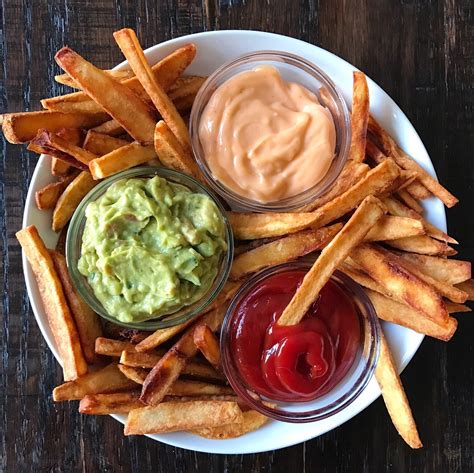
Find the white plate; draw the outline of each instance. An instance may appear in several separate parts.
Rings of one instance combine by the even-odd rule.
[[[150,48],[145,53],[151,63],[155,63],[167,54],[189,42],[196,43],[198,54],[187,72],[193,74],[208,75],[221,65],[243,54],[259,50],[280,50],[299,55],[314,63],[325,71],[332,79],[342,92],[346,100],[350,105],[352,93],[352,71],[356,69],[345,61],[325,50],[295,39],[269,33],[250,31],[216,31],[196,34],[175,39]],[[149,436],[154,439],[175,446],[192,450],[213,453],[232,453],[239,454],[269,451],[293,445],[311,439],[339,426],[363,410],[381,394],[373,378],[366,389],[351,405],[331,418],[316,423],[300,424],[291,424],[272,421],[257,431],[235,439],[218,441],[205,439],[186,433],[175,433]],[[434,177],[435,172],[425,148],[417,133],[405,115],[396,104],[379,86],[369,79],[371,111],[376,118],[418,162]],[[32,178],[24,213],[23,226],[35,224],[48,246],[54,247],[58,236],[50,229],[51,213],[37,210],[34,200],[35,191],[51,181],[49,158],[43,156],[39,161]],[[423,336],[403,327],[385,324],[386,333],[400,371],[408,364],[423,340]],[[33,311],[42,333],[54,355],[59,360],[58,353],[44,312],[35,280],[28,263],[23,254],[23,266],[27,288]],[[432,198],[424,202],[427,219],[441,229],[446,231],[446,219],[443,205],[439,200]],[[114,416],[123,423],[125,416]],[[127,63],[122,63],[116,68],[124,68]]]

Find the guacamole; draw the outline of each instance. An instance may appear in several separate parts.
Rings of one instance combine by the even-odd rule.
[[[207,292],[216,277],[221,258],[227,248],[224,219],[216,204],[206,195],[192,192],[188,188],[157,176],[152,178],[135,178],[123,179],[111,185],[101,197],[87,206],[86,221],[82,239],[81,257],[78,262],[78,270],[85,276],[95,295],[109,315],[123,322],[138,322],[175,312],[196,302]]]

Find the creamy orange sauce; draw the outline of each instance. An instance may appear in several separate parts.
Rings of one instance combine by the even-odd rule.
[[[329,169],[335,153],[336,134],[334,122],[329,111],[321,105],[314,94],[301,85],[284,81],[275,67],[262,66],[255,69],[238,74],[224,83],[214,92],[205,108],[200,120],[198,133],[205,157],[215,178],[239,195],[261,202],[271,202],[294,196],[316,185],[325,175]]]

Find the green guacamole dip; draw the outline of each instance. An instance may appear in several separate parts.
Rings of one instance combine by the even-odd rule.
[[[187,188],[157,176],[152,178],[133,178],[120,180],[109,187],[105,194],[88,205],[78,269],[87,279],[94,293],[109,315],[123,322],[138,322],[175,312],[198,301],[210,288],[217,274],[221,257],[227,248],[224,219],[216,204],[206,195],[193,192]]]

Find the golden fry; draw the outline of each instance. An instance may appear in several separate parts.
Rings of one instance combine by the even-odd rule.
[[[357,162],[361,162],[365,161],[366,147],[367,128],[370,106],[369,92],[365,74],[354,70],[353,75],[353,92],[352,101],[351,124],[351,144],[349,154],[349,158]]]
[[[221,368],[220,348],[219,341],[213,331],[206,325],[205,324],[197,326],[194,332],[194,342],[196,346],[207,360],[218,372]]]
[[[105,155],[119,148],[130,144],[130,142],[122,139],[99,133],[93,130],[89,130],[86,136],[83,146],[84,149],[92,153],[97,157]]]

